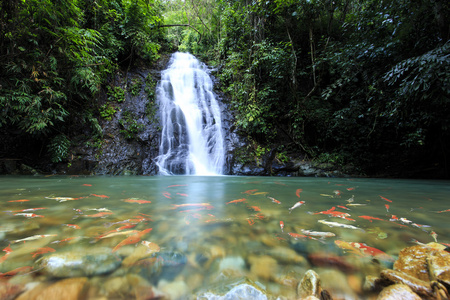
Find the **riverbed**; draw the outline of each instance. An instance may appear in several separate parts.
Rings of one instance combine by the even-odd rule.
[[[224,295],[235,283],[249,282],[269,295],[291,299],[296,299],[297,285],[307,270],[312,269],[320,275],[323,287],[336,299],[364,299],[374,297],[363,290],[366,275],[378,276],[380,270],[391,267],[401,249],[419,243],[437,242],[449,244],[450,185],[448,181],[344,178],[201,176],[134,176],[112,177],[88,176],[1,176],[0,181],[1,222],[0,227],[0,249],[3,249],[0,266],[1,280],[21,285],[60,281],[72,277],[85,277],[89,283],[86,299],[138,299],[146,289],[170,299],[187,299],[209,292]],[[50,261],[56,257],[68,260],[75,255],[79,258],[90,253],[99,266],[92,271],[86,267],[73,271],[68,264],[56,271],[50,268]],[[103,263],[96,260],[98,251],[112,258]]]

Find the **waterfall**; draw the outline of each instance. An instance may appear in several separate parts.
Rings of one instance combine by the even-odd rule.
[[[223,173],[224,163],[224,146],[220,108],[212,90],[213,86],[212,80],[207,72],[207,67],[190,54],[177,52],[173,54],[168,68],[162,72],[160,81],[157,87],[157,100],[160,106],[162,129],[161,141],[159,149],[159,155],[156,159],[160,174],[171,175],[191,174],[196,175],[218,175]]]

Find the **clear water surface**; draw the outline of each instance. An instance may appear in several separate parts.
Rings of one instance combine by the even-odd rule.
[[[414,241],[450,243],[449,208],[450,186],[448,181],[373,179],[250,177],[218,176],[89,177],[78,176],[1,176],[0,181],[0,249],[7,249],[0,255],[7,255],[0,264],[1,278],[14,280],[23,275],[24,281],[54,281],[49,275],[42,275],[35,265],[35,261],[48,255],[82,248],[87,253],[97,247],[110,249],[123,259],[134,255],[143,240],[153,243],[148,255],[141,255],[108,274],[90,277],[92,299],[98,297],[132,299],[134,289],[119,293],[106,290],[100,286],[116,277],[137,274],[157,290],[169,293],[171,298],[190,297],[206,290],[222,291],[232,281],[247,278],[274,295],[284,296],[289,299],[296,297],[296,286],[306,270],[313,269],[321,275],[323,287],[335,295],[345,295],[346,299],[367,297],[361,289],[366,275],[378,275],[380,270],[390,266],[402,248],[414,245]],[[173,276],[166,276],[158,271],[144,272],[145,268],[154,268],[151,258],[162,253],[178,253],[181,267],[175,270]],[[380,251],[371,254],[348,248],[336,241],[363,243]],[[149,228],[153,229],[141,236],[139,241],[121,246],[116,246],[129,236]],[[34,267],[11,277],[8,272],[24,266]],[[45,237],[20,241],[37,235],[50,235]],[[339,278],[345,281],[338,284],[329,278]],[[298,201],[305,201],[302,205],[290,210]],[[54,249],[47,253],[38,252],[49,248]],[[335,227],[343,224],[356,228]],[[310,236],[306,230],[317,232]]]

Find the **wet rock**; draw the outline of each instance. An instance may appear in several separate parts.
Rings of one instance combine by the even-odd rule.
[[[146,278],[155,284],[161,279],[172,281],[184,268],[187,262],[187,257],[183,253],[170,251],[168,252],[160,252],[155,254],[152,258],[148,260],[148,263],[141,268],[140,275]],[[144,260],[143,263],[147,263]]]
[[[410,289],[409,286],[402,284],[395,284],[390,286],[389,286],[382,290],[382,292],[378,295],[377,300],[421,300],[421,298]]]
[[[369,292],[373,292],[378,293],[384,288],[389,285],[389,281],[385,280],[375,276],[371,276],[369,275],[367,276],[366,277],[363,286],[363,291]]]
[[[182,299],[188,295],[190,294],[189,288],[185,282],[181,280],[177,280],[175,281],[169,282],[165,280],[161,280],[158,284],[158,289],[167,296],[169,296],[165,298],[172,299]]]
[[[42,272],[53,277],[79,277],[100,275],[112,272],[121,265],[121,259],[115,254],[111,253],[111,249],[107,248],[84,248],[82,249],[69,251],[47,255],[36,261],[36,269],[42,268]]]
[[[232,257],[227,257],[221,260],[219,264],[219,271],[222,271],[228,269],[239,271],[244,271],[245,267],[245,261],[242,257],[238,256],[234,256]]]
[[[250,271],[251,275],[257,279],[261,278],[264,279],[268,279],[266,280],[273,278],[276,274],[278,267],[277,261],[273,258],[271,256],[267,256],[263,255],[265,256],[249,256],[248,260],[250,264]]]
[[[408,286],[416,293],[428,299],[434,299],[433,291],[429,282],[422,280],[402,272],[393,270],[383,270],[380,275],[382,279],[388,280],[394,283],[399,284],[403,284]]]
[[[89,287],[88,279],[84,277],[82,278],[74,278],[64,279],[50,285],[46,284],[40,284],[35,288],[24,293],[19,296],[16,300],[39,300],[43,299],[48,300],[58,300],[62,299],[67,300],[81,300],[86,299],[86,294]]]
[[[276,259],[281,263],[286,264],[305,264],[306,260],[303,256],[299,255],[296,251],[292,249],[287,247],[278,246],[270,249],[268,254]]]
[[[310,296],[320,297],[321,289],[320,277],[319,276],[316,272],[312,270],[308,270],[299,284],[297,288],[297,295],[302,299],[307,297]]]
[[[14,284],[12,284],[5,282],[0,282],[0,299],[5,300],[10,300],[15,299],[15,297],[23,291],[23,286]]]
[[[337,270],[331,269],[324,269],[320,268],[315,270],[319,274],[321,281],[321,286],[323,290],[321,294],[330,292],[334,299],[358,299],[357,295],[348,285],[346,274],[343,273]],[[324,297],[321,295],[322,299]]]
[[[428,255],[433,249],[425,246],[419,245],[413,246],[402,249],[397,260],[395,262],[393,268],[395,271],[399,271],[412,276],[421,280],[427,281],[431,280],[428,274],[427,262],[426,259]]]
[[[202,300],[207,300],[205,299],[212,300],[210,299],[219,300],[267,300],[268,298],[263,291],[253,285],[247,283],[243,283],[238,285],[234,287],[228,292],[224,295],[218,295],[213,292],[209,292],[198,295],[197,299]]]
[[[108,299],[125,298],[135,298],[137,293],[142,296],[146,294],[155,294],[150,283],[143,278],[135,274],[129,274],[125,276],[115,277],[108,279],[104,282],[99,283],[102,288],[102,294],[107,295]],[[148,292],[144,292],[147,288]]]
[[[433,255],[429,255],[427,259],[428,266],[430,274],[434,277],[432,280],[436,279],[441,282],[446,283],[444,284],[450,285],[450,253],[442,250],[438,250],[433,253]]]

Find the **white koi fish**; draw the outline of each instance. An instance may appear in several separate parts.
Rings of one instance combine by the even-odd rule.
[[[323,238],[330,237],[334,237],[335,235],[335,234],[331,232],[327,232],[313,231],[301,229],[301,232],[306,235],[319,237]]]
[[[304,204],[305,204],[305,201],[300,201],[296,203],[290,208],[289,209],[289,213],[293,212],[291,211],[293,210],[298,207],[299,207]]]
[[[323,220],[318,220],[318,222],[328,226],[331,227],[337,227],[349,229],[353,229],[360,230],[364,231],[364,230],[355,226],[351,225],[344,224],[336,222],[334,222]]]
[[[10,242],[13,243],[25,242],[28,241],[35,240],[43,238],[57,236],[57,234],[49,234],[45,235],[35,235],[25,238],[12,241]]]

